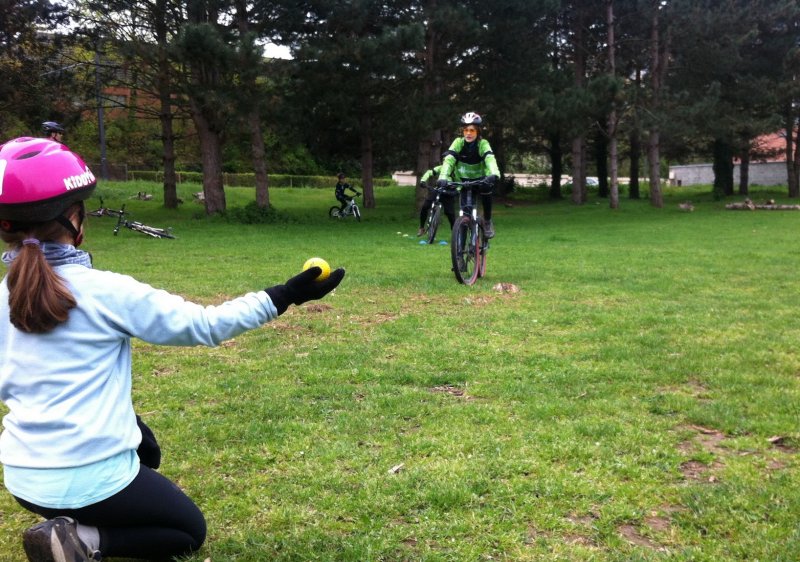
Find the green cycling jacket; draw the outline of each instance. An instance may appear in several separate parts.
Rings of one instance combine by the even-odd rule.
[[[463,136],[455,139],[446,153],[439,174],[439,179],[448,179],[452,174],[457,180],[464,179],[475,179],[491,175],[500,176],[500,172],[489,142],[482,137],[471,143],[465,142]]]

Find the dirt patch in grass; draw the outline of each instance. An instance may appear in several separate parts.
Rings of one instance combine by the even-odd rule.
[[[621,536],[630,543],[634,545],[654,550],[663,551],[667,550],[664,546],[641,534],[639,530],[634,525],[626,524],[618,527],[618,531]]]
[[[698,447],[704,451],[714,454],[723,454],[727,451],[719,445],[727,438],[723,432],[713,429],[695,425],[692,425],[687,428],[696,433],[692,438],[679,444],[678,450],[685,453],[691,453]]]
[[[443,393],[448,395],[466,400],[472,400],[472,397],[468,395],[464,389],[451,385],[440,385],[430,388],[429,390],[434,393]]]
[[[768,439],[772,446],[777,449],[784,452],[793,454],[797,452],[797,446],[793,439],[785,436],[773,436]]]
[[[696,460],[690,460],[680,464],[680,469],[685,479],[690,480],[706,482],[711,483],[715,483],[719,481],[715,473],[719,469],[724,465],[716,460],[709,465]]]
[[[595,521],[599,519],[599,515],[595,513],[589,513],[584,515],[570,514],[566,517],[570,522],[577,525],[588,526],[593,525]]]
[[[564,533],[563,538],[564,542],[568,544],[577,545],[588,547],[596,547],[597,543],[590,537],[577,533]]]
[[[671,527],[671,523],[670,519],[662,516],[656,515],[652,515],[644,518],[644,525],[656,532],[665,533],[669,532]]]

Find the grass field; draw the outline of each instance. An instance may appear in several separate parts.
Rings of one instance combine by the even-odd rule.
[[[159,201],[125,200],[138,191],[159,192],[154,184],[105,184],[99,189],[109,207],[124,204],[144,223],[175,228],[176,240],[156,240],[127,230],[112,236],[113,219],[91,217],[86,245],[97,267],[122,272],[208,305],[287,280],[312,255],[348,270],[337,292],[316,304],[292,308],[276,321],[216,348],[166,348],[135,342],[134,399],[137,410],[158,435],[164,454],[161,472],[179,483],[206,514],[210,533],[205,547],[192,561],[411,561],[554,560],[787,561],[800,559],[800,318],[798,314],[800,211],[729,211],[702,190],[668,190],[664,209],[624,198],[616,212],[596,198],[583,206],[542,201],[539,193],[524,191],[496,204],[497,235],[489,252],[487,276],[472,287],[459,286],[450,271],[449,245],[418,245],[410,188],[380,188],[362,223],[331,221],[326,210],[334,203],[332,190],[274,189],[270,194],[281,219],[274,224],[246,225],[204,218],[189,194],[200,186],[182,186],[185,202],[178,211],[164,210]],[[20,532],[38,520],[0,493],[0,560],[23,560]],[[242,206],[253,197],[251,189],[227,189],[228,206]],[[760,190],[751,197],[789,203],[782,191]],[[512,283],[520,292],[493,290],[497,283]],[[677,209],[686,198],[694,201],[694,213]]]

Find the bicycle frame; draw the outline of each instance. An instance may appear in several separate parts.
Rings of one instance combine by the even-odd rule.
[[[350,197],[344,208],[340,210],[339,206],[334,206],[329,209],[329,216],[332,218],[337,218],[341,219],[350,216],[354,216],[357,221],[360,222],[361,218],[360,210],[355,200],[356,196]]]
[[[118,220],[113,232],[116,237],[121,227],[148,235],[155,238],[168,238],[175,239],[171,228],[164,229],[153,227],[137,221],[128,220],[126,216],[124,204],[122,208],[118,213]]]
[[[459,282],[471,286],[477,279],[485,275],[486,261],[486,255],[489,245],[483,231],[483,219],[479,216],[476,193],[479,187],[486,182],[482,180],[468,181],[462,183],[452,182],[449,185],[460,189],[460,204],[459,215],[453,228],[453,233],[451,239],[451,252],[454,274]]]

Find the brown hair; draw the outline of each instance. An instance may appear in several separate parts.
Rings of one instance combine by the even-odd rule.
[[[6,280],[9,291],[10,322],[19,330],[29,333],[46,333],[67,320],[69,312],[77,303],[64,281],[52,268],[47,261],[40,247],[36,244],[22,244],[23,240],[32,238],[43,241],[61,240],[66,230],[57,221],[47,221],[16,232],[1,232],[0,237],[12,247],[21,247],[19,253],[9,267]],[[79,205],[74,205],[63,215],[70,217],[79,210]]]

